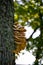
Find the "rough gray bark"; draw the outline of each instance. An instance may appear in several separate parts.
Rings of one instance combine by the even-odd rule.
[[[13,0],[0,0],[0,65],[14,65],[12,64],[14,60],[14,54],[10,52],[13,50],[14,50],[14,45],[13,32],[13,28],[12,30],[13,24],[13,19],[14,11],[13,4]]]

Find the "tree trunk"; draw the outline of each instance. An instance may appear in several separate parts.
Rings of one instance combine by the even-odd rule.
[[[14,59],[15,55],[16,54],[14,54],[10,51],[14,50],[14,42],[13,35],[13,31],[12,26],[13,28],[13,23],[14,19],[13,21],[14,11],[13,0],[0,0],[0,33],[1,31],[0,36],[0,65],[14,65],[15,63]]]

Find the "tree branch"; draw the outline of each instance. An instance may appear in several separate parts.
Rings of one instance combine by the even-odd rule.
[[[40,26],[36,27],[36,28],[33,33],[32,33],[28,39],[25,40],[27,41],[31,38],[32,38],[33,35],[39,27]]]

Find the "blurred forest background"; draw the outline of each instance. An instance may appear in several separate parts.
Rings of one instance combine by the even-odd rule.
[[[14,13],[14,20],[18,22],[23,26],[27,26],[30,27],[31,26],[34,31],[31,35],[27,40],[27,43],[26,50],[30,51],[28,50],[34,49],[33,53],[32,51],[33,55],[37,58],[36,59],[33,65],[39,65],[40,64],[41,65],[41,60],[43,57],[43,0],[15,0],[14,5],[15,12]],[[34,34],[39,28],[40,34],[38,37],[34,38],[32,37]],[[42,65],[43,65],[43,64],[42,63]]]

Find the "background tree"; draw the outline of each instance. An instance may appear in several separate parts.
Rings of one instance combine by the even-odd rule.
[[[12,52],[12,49],[13,51],[15,47],[14,46],[14,41],[13,34],[13,30],[14,16],[14,11],[13,0],[0,0],[0,65],[14,65],[15,63],[14,58],[15,60],[14,55]]]
[[[40,62],[43,57],[43,0],[21,0],[21,1],[15,0],[15,2],[14,2],[14,9],[15,9],[14,18],[15,21],[19,22],[21,25],[30,27],[31,26],[34,31],[30,37],[27,39],[27,45],[26,48],[29,51],[29,50],[34,49],[33,55],[36,57],[36,59],[34,63],[34,65],[39,65],[39,64],[42,64]],[[36,38],[33,38],[34,33],[39,29],[40,30],[40,35],[37,37]],[[32,44],[30,45],[30,43]],[[34,49],[35,48],[35,49]]]

